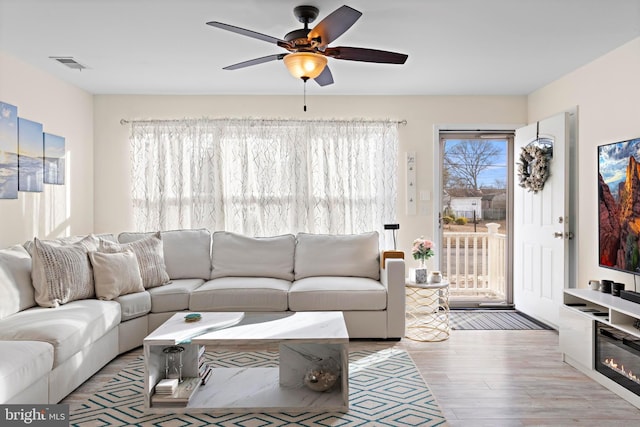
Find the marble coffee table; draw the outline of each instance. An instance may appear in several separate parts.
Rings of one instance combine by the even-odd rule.
[[[202,313],[202,321],[193,323],[184,323],[184,316],[189,313],[177,313],[144,340],[145,367],[145,407],[148,411],[172,413],[193,412],[221,413],[246,412],[344,412],[348,410],[348,335],[342,312],[284,312],[280,313]],[[242,367],[215,368],[206,385],[199,385],[199,381],[189,379],[198,377],[198,361],[202,345],[211,350],[223,350],[239,352],[278,348],[280,365],[274,368]],[[163,348],[173,345],[183,346],[183,376],[190,389],[188,398],[174,403],[169,399],[156,399],[155,386],[164,376],[164,359]],[[339,370],[340,375],[335,385],[328,391],[315,391],[303,380],[308,372],[328,365]],[[199,323],[203,332],[194,334],[192,329]]]

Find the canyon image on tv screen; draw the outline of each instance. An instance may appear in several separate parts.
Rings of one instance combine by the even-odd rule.
[[[599,263],[601,267],[606,267],[635,274],[640,274],[640,138],[598,146],[598,216],[599,238]]]

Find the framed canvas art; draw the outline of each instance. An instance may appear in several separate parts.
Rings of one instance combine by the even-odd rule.
[[[63,137],[47,133],[44,133],[44,183],[62,185],[65,183],[65,138]]]
[[[17,107],[0,101],[0,199],[18,199],[18,134]]]
[[[18,118],[18,191],[29,192],[43,192],[43,158],[44,154],[43,145],[43,125],[26,119]]]

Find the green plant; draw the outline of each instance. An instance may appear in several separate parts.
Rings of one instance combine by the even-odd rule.
[[[454,218],[451,216],[443,216],[442,219],[445,225],[446,224],[452,224],[450,223],[454,222]]]
[[[460,218],[455,219],[455,223],[458,225],[466,225],[468,221],[467,222],[467,218],[463,217],[458,217]]]

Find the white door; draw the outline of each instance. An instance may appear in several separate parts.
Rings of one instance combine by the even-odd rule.
[[[519,184],[517,164],[515,168],[514,203],[514,266],[513,283],[515,308],[520,311],[553,327],[558,327],[559,308],[563,300],[563,290],[568,287],[569,233],[571,229],[568,216],[570,195],[568,191],[569,177],[569,113],[563,113],[539,122],[539,126],[532,124],[516,130],[514,149],[515,162],[519,161],[521,149],[534,141],[538,136],[553,140],[553,152],[550,164],[550,175],[542,189],[536,193],[523,188]]]

